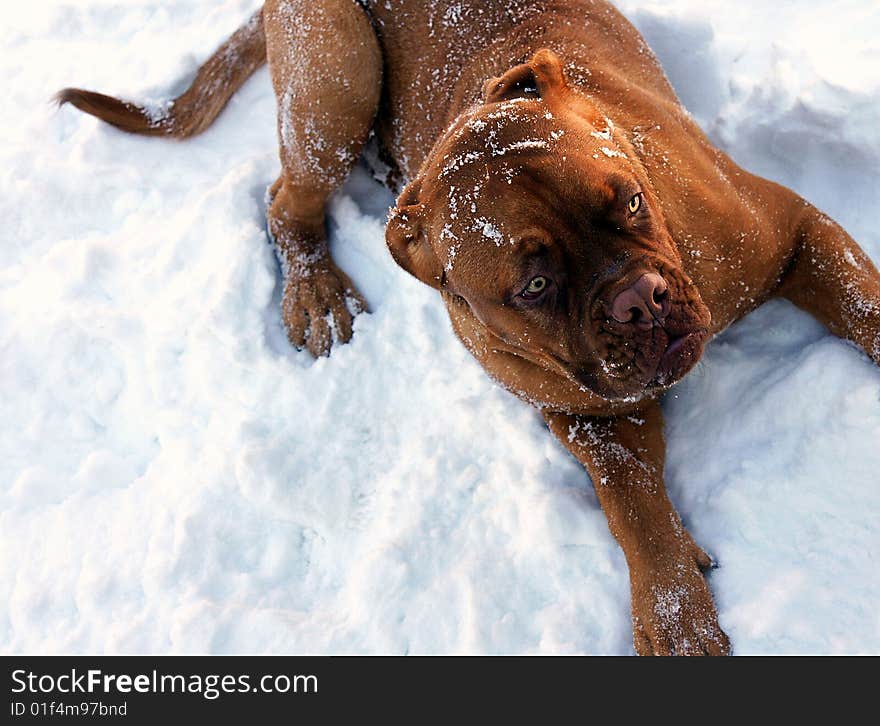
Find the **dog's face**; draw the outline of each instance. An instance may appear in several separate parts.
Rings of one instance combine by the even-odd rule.
[[[415,180],[404,190],[388,222],[387,241],[396,262],[423,281],[458,297],[485,327],[494,346],[565,377],[608,400],[635,399],[676,382],[691,369],[701,356],[711,318],[695,286],[682,270],[680,258],[646,176],[632,150],[607,119],[599,116],[587,99],[567,87],[559,60],[550,51],[540,51],[532,60],[485,84],[484,104],[461,117],[437,144]]]

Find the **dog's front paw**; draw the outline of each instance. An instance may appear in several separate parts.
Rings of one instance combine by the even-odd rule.
[[[347,276],[326,256],[307,266],[288,270],[285,282],[282,304],[282,316],[290,342],[299,349],[305,348],[315,357],[328,356],[333,345],[346,343],[352,338],[352,326],[354,317],[367,309],[366,303]]]
[[[729,639],[720,627],[712,595],[694,557],[689,552],[677,561],[633,575],[632,586],[632,608],[635,650],[640,655],[728,655],[730,651]]]

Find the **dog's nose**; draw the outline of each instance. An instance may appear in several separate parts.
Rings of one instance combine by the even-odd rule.
[[[665,280],[659,275],[655,273],[646,273],[637,279],[632,285],[618,293],[612,303],[611,308],[612,318],[621,323],[631,323],[643,329],[650,329],[656,321],[661,324],[669,312],[670,306],[668,298],[668,286]]]

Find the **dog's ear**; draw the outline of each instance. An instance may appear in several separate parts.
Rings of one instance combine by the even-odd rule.
[[[483,86],[483,98],[486,103],[493,103],[523,97],[545,98],[565,91],[567,86],[561,60],[553,51],[545,48],[536,52],[530,60],[507,71],[503,76],[489,79]]]
[[[391,210],[386,227],[386,243],[393,258],[399,266],[424,283],[436,289],[441,289],[443,282],[443,272],[442,267],[431,246],[425,230],[425,205],[418,200],[421,189],[421,181],[417,179],[405,187],[398,199],[396,207]]]

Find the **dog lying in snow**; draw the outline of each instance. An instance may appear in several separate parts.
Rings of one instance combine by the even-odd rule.
[[[387,245],[398,265],[442,294],[457,335],[493,378],[541,411],[554,435],[584,464],[629,566],[635,650],[641,654],[724,654],[730,651],[703,574],[712,561],[687,533],[665,492],[662,394],[695,366],[709,338],[772,297],[786,297],[880,362],[880,274],[844,230],[790,190],[745,172],[711,144],[680,104],[657,61],[635,29],[605,0],[343,0],[270,0],[203,65],[188,91],[162,108],[149,109],[91,92],[66,88],[58,98],[129,132],[184,138],[206,129],[249,75],[267,60],[277,100],[282,174],[271,188],[268,221],[284,271],[283,319],[292,343],[319,356],[351,338],[352,318],[364,305],[352,283],[333,263],[326,244],[325,204],[355,164],[370,132],[374,130],[395,180],[407,182],[387,223]]]

